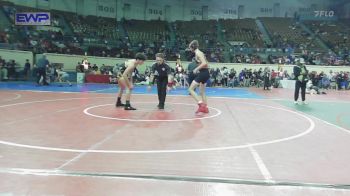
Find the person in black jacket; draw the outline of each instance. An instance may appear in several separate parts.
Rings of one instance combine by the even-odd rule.
[[[263,79],[264,81],[264,88],[262,89],[266,90],[269,90],[269,88],[271,85],[270,86],[271,73],[268,67],[266,67],[264,71]]]
[[[294,98],[295,104],[298,104],[299,92],[301,88],[302,103],[304,104],[308,104],[305,102],[306,86],[306,85],[309,79],[308,76],[308,71],[306,67],[305,66],[305,62],[303,58],[300,58],[297,63],[297,66],[294,66],[293,70],[296,81],[295,85],[295,89]]]
[[[156,53],[156,63],[152,65],[151,70],[151,77],[150,81],[151,81],[148,88],[150,89],[155,80],[157,81],[158,101],[159,99],[158,109],[164,109],[165,102],[167,90],[167,86],[170,88],[172,84],[171,75],[172,70],[169,65],[165,63],[164,54],[160,53]]]
[[[29,80],[27,79],[30,78],[30,72],[31,66],[29,62],[29,59],[26,59],[26,61],[23,72],[24,78],[25,80]]]
[[[38,75],[37,76],[37,85],[40,85],[41,76],[43,79],[43,85],[49,85],[46,79],[46,69],[49,65],[50,64],[48,60],[47,59],[46,55],[43,55],[37,62]]]

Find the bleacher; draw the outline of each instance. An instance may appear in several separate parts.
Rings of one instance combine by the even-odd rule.
[[[238,51],[239,55],[246,55],[269,50],[264,44],[260,30],[256,24],[255,19],[237,19],[201,20],[168,22],[159,20],[146,21],[142,20],[127,20],[117,21],[111,18],[92,16],[83,16],[67,12],[55,10],[50,10],[52,18],[52,25],[44,27],[40,26],[17,26],[13,24],[16,12],[25,12],[48,11],[40,9],[18,6],[8,2],[0,2],[0,8],[2,19],[0,33],[0,47],[10,49],[29,50],[35,53],[55,53],[84,55],[86,51],[88,55],[131,58],[136,52],[144,52],[150,59],[154,58],[155,53],[161,52],[165,53],[168,59],[176,60],[179,54],[184,59],[191,60],[190,55],[186,56],[184,51],[188,46],[189,42],[195,39],[199,41],[201,50],[205,53],[210,62],[223,62],[227,60]],[[291,18],[273,18],[263,17],[259,18],[266,29],[273,43],[272,50],[281,52],[288,47],[293,48],[295,53],[307,52],[327,52],[319,44],[319,40],[312,36],[308,32],[303,30],[304,26],[300,24]],[[334,51],[343,53],[350,48],[349,36],[350,28],[350,21],[345,20],[337,22],[325,22],[313,21],[303,23]],[[241,48],[226,47],[224,43],[233,41],[247,43],[248,45]]]
[[[338,52],[343,48],[347,47],[348,49],[350,46],[350,39],[349,37],[350,27],[343,23],[345,21],[341,22],[331,21],[330,22],[318,21],[308,21],[310,22],[305,22],[305,26],[306,25],[325,42],[330,48],[336,52]]]
[[[248,43],[250,47],[260,48],[264,46],[264,45],[261,34],[256,24],[254,19],[222,19],[218,21],[223,25],[225,32],[226,41],[237,41],[244,42]]]
[[[150,21],[134,20],[126,20],[128,21],[123,21],[123,25],[127,32],[130,41],[134,44],[136,44],[142,42],[166,42],[170,40],[169,33],[169,31],[167,27],[167,23],[164,21],[154,20]]]
[[[300,52],[305,49],[319,52],[323,50],[319,44],[317,43],[315,39],[311,37],[308,33],[301,29],[301,27],[291,18],[275,18],[263,17],[259,19],[261,20],[265,26],[271,38],[274,45],[273,46],[277,48],[285,48],[289,46],[293,48],[298,52]]]
[[[217,25],[215,20],[200,21],[196,20],[197,21],[176,21],[173,25],[176,32],[177,39],[181,42],[180,48],[186,48],[190,41],[194,40],[194,39],[198,40],[200,44],[200,48],[204,49],[209,48],[215,47],[215,46],[217,42],[217,30],[216,25]]]
[[[119,33],[119,31],[117,31],[117,23],[115,19],[109,18],[100,17],[92,16],[79,16],[75,14],[65,13],[64,16],[71,26],[73,31],[75,35],[82,36],[86,38],[97,38],[103,40],[115,40],[120,38],[121,37]]]

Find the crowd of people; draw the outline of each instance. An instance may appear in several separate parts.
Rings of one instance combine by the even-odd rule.
[[[0,81],[16,80],[19,79],[20,74],[23,73],[23,75],[26,75],[27,71],[27,67],[28,59],[24,69],[24,70],[19,71],[18,68],[17,62],[14,60],[9,60],[7,61],[0,56]]]
[[[0,30],[0,43],[4,47],[11,45],[12,48],[23,50],[31,50],[34,54],[43,53],[55,53],[85,55],[122,58],[133,58],[136,53],[144,53],[150,60],[158,53],[164,53],[167,60],[172,61],[179,59],[191,61],[192,57],[185,50],[191,40],[198,39],[208,61],[212,63],[222,63],[226,60],[231,63],[252,64],[267,64],[292,65],[296,63],[294,54],[297,50],[305,60],[307,65],[350,65],[349,49],[348,28],[342,28],[345,24],[338,22],[318,22],[304,23],[307,27],[324,41],[335,53],[327,51],[319,52],[319,44],[315,42],[316,38],[302,28],[300,22],[289,18],[259,18],[266,28],[272,42],[271,47],[262,41],[262,35],[253,19],[231,20],[208,20],[180,21],[169,23],[159,20],[150,21],[134,20],[122,20],[117,22],[113,19],[93,16],[83,17],[72,13],[53,11],[52,16],[52,25],[46,29],[26,26],[22,27],[13,24],[15,13],[22,10],[37,11],[33,8],[27,8],[7,3],[0,7],[9,19],[10,23],[6,28]],[[293,78],[292,74],[285,71],[276,71],[268,68],[256,70],[246,69],[241,70],[229,69],[224,66],[220,68],[210,69],[210,86],[237,87],[262,86],[266,85],[278,87],[280,80]],[[28,79],[33,67],[27,62],[24,67],[19,68],[15,60],[6,61],[0,58],[0,80],[7,80]],[[349,73],[312,73],[310,76],[313,86],[324,87],[322,81],[329,81],[330,87],[334,86],[338,89],[348,88]],[[88,65],[84,67],[82,61],[77,64],[77,72],[84,72],[88,74],[104,74],[113,75],[113,65]],[[184,86],[188,85],[188,74],[179,61],[174,72],[175,79],[179,85]],[[232,47],[228,47],[219,39],[218,30],[221,23],[223,41],[234,41],[239,38],[245,45]],[[266,55],[272,49],[276,47],[277,53]],[[137,74],[142,79],[147,79],[147,74]],[[176,34],[172,44],[171,33]],[[251,47],[255,47],[254,51],[245,51]]]
[[[94,16],[83,17],[76,14],[58,11],[54,11],[52,15],[52,26],[45,28],[27,27],[17,26],[12,23],[15,13],[27,8],[9,4],[0,7],[8,17],[10,25],[0,30],[0,44],[4,47],[22,50],[30,50],[36,53],[54,53],[99,56],[106,57],[131,58],[138,52],[143,52],[148,58],[152,57],[157,53],[165,53],[167,60],[175,60],[186,48],[191,40],[196,39],[201,43],[201,48],[210,62],[222,62],[257,64],[271,63],[275,64],[282,61],[286,64],[293,64],[293,60],[289,56],[295,52],[302,53],[307,64],[324,65],[350,65],[349,44],[346,28],[341,29],[345,24],[338,22],[332,22],[325,24],[321,22],[304,23],[336,53],[325,51],[316,43],[315,38],[301,28],[301,23],[290,18],[260,18],[270,36],[273,46],[262,42],[262,35],[253,19],[208,20],[180,21],[169,23],[159,20],[148,21],[136,20],[126,20],[116,21],[112,19]],[[233,49],[225,45],[227,41],[239,41],[246,44],[237,48]],[[271,55],[267,58],[264,51],[277,49],[279,54]],[[245,52],[245,49],[252,49],[255,48],[255,52]],[[217,33],[220,25],[222,29],[221,36]],[[185,55],[181,55],[182,60],[188,60]],[[175,33],[175,39],[170,35]],[[248,35],[245,31],[253,32]],[[336,29],[342,30],[337,33]]]
[[[256,69],[251,69],[245,68],[241,70],[237,70],[233,68],[229,69],[226,65],[220,68],[212,68],[209,70],[210,76],[207,86],[214,87],[254,87],[268,89],[281,87],[281,80],[291,80],[295,79],[293,73],[290,73],[281,67],[275,70],[268,67]],[[335,72],[331,71],[327,73],[322,72],[318,73],[314,71],[309,73],[308,77],[309,79],[308,87],[315,90],[319,93],[321,89],[328,89],[345,90],[350,89],[350,72]],[[37,67],[30,64],[29,60],[26,61],[24,68],[19,69],[15,60],[6,61],[0,57],[0,81],[16,80],[20,79],[27,80],[32,76],[37,75]],[[110,83],[116,83],[116,74],[119,65],[109,65],[105,64],[99,65],[90,63],[85,59],[76,64],[76,72],[81,73],[98,75],[101,74],[110,76]],[[188,87],[191,82],[189,76],[191,74],[191,70],[185,69],[179,58],[178,59],[173,70],[174,79],[176,87]],[[47,82],[56,82],[61,80],[59,76],[69,77],[68,73],[63,71],[62,66],[49,65],[46,70]],[[134,79],[136,83],[145,84],[150,77],[150,67],[146,67],[145,72],[142,73],[135,69]]]
[[[294,80],[294,75],[281,67],[275,70],[268,67],[256,69],[251,69],[245,68],[241,70],[237,70],[233,68],[229,69],[228,67],[224,66],[220,68],[211,68],[209,72],[210,76],[207,86],[216,87],[258,87],[256,88],[264,87],[264,89],[278,88],[281,87],[281,80]],[[350,76],[348,72],[335,72],[331,71],[327,74],[323,72],[318,73],[314,71],[309,73],[309,76],[311,85],[320,89],[349,89]],[[96,64],[92,65],[87,62],[87,69],[84,70],[84,65],[80,61],[77,65],[77,72],[84,72],[87,74],[99,74],[110,75],[112,82],[116,80],[112,80],[116,70],[115,66],[102,64],[100,67]],[[189,76],[191,74],[190,67],[186,70],[179,59],[175,62],[175,67],[172,71],[174,76],[175,86],[180,87],[187,87],[191,82]],[[150,77],[150,67],[146,67],[145,72],[141,74],[136,68],[134,76],[135,81],[141,84],[147,84],[146,80]]]
[[[15,60],[9,60],[7,61],[0,56],[0,81],[20,81],[18,80],[25,81],[30,80],[36,77],[38,84],[48,85],[53,82],[57,82],[61,83],[65,82],[72,86],[71,82],[69,80],[69,73],[64,70],[62,65],[50,64],[45,65],[40,67],[40,61],[39,59],[37,65],[32,65],[27,58],[25,62],[24,67],[19,67]]]
[[[255,64],[262,64],[262,58],[257,54],[237,54],[235,55],[231,55],[231,59],[230,62],[233,63],[238,63]]]

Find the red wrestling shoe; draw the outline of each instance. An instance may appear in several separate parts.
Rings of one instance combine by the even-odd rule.
[[[209,110],[207,104],[203,104],[204,106],[203,105],[204,109],[202,110],[204,110],[203,113],[209,113]]]

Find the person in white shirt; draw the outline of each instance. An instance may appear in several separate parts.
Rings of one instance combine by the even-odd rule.
[[[68,83],[69,86],[73,86],[72,85],[68,78],[69,78],[69,74],[67,72],[63,71],[63,69],[64,68],[60,67],[55,71],[57,72],[57,76],[56,80],[61,83]],[[61,85],[62,87],[62,84]]]

